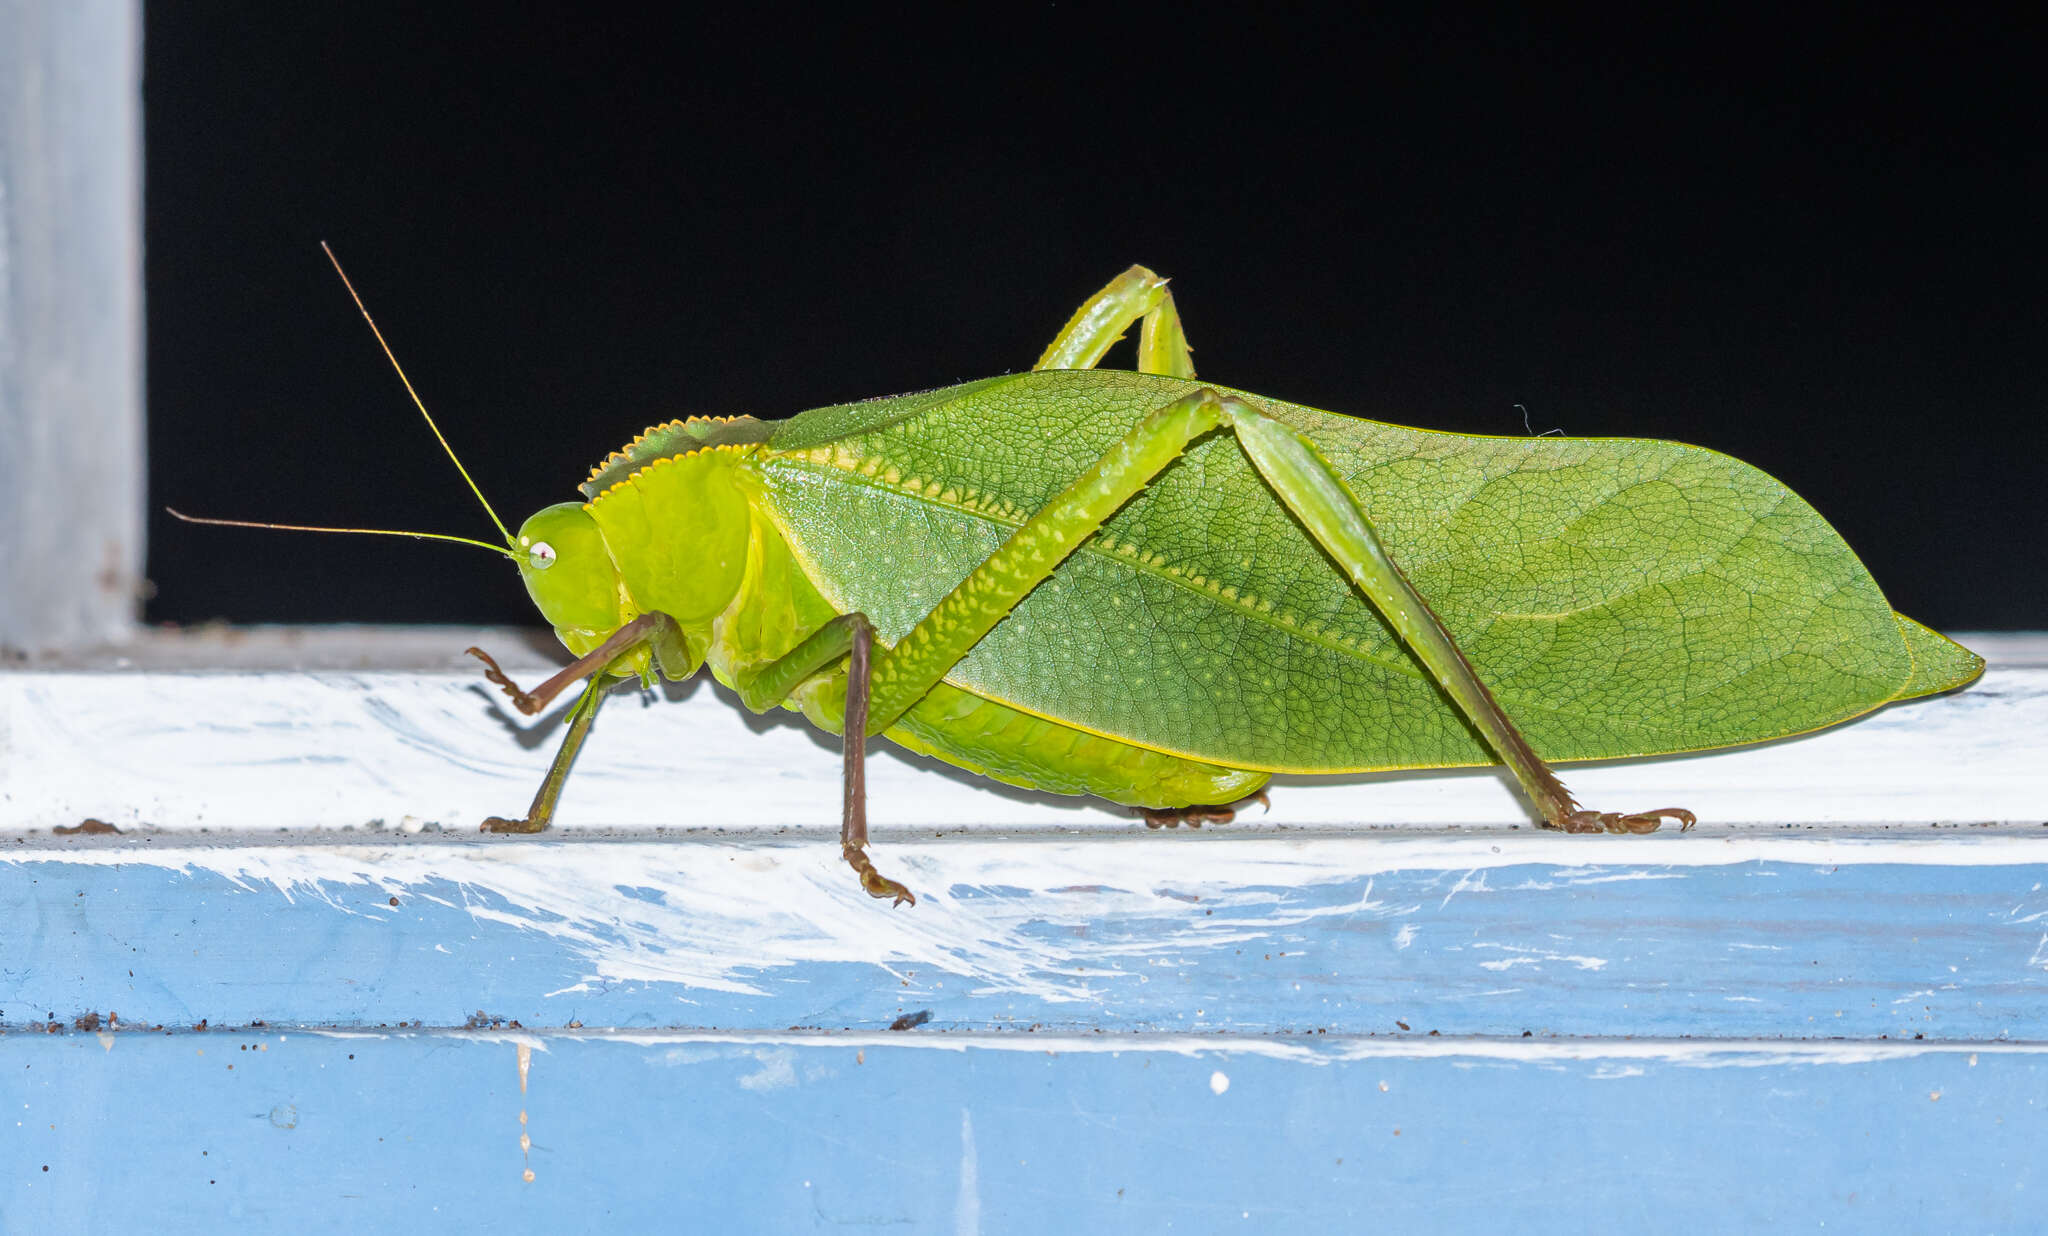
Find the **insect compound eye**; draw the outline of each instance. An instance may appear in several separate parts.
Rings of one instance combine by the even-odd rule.
[[[531,567],[537,570],[546,570],[555,563],[557,556],[553,547],[546,542],[540,541],[532,544],[528,551],[528,560]]]

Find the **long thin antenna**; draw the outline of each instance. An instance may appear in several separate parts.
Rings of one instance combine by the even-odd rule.
[[[482,541],[464,537],[415,531],[299,525],[189,516],[170,507],[164,507],[166,512],[180,521],[202,525],[296,531],[393,536],[441,541],[474,546],[516,560],[508,549]]]
[[[323,240],[320,245],[332,264],[413,401],[444,450],[503,536],[508,547],[514,542],[512,537],[467,471],[427,410],[385,339],[328,244]],[[398,535],[429,535],[402,533]],[[258,525],[278,527],[283,525]]]

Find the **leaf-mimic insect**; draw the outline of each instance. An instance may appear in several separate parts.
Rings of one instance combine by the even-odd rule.
[[[813,410],[783,421],[692,417],[651,428],[592,470],[578,500],[544,508],[492,550],[511,556],[538,607],[576,661],[528,693],[481,653],[490,675],[528,715],[582,681],[560,749],[525,818],[485,822],[492,831],[542,831],[607,693],[622,682],[685,678],[706,665],[752,709],[791,708],[844,739],[843,854],[873,896],[914,900],[867,857],[863,744],[871,735],[1020,787],[1102,797],[1164,820],[1221,818],[1278,772],[1317,774],[1506,763],[1547,828],[1639,834],[1694,817],[1681,808],[1613,812],[1581,808],[1550,764],[1700,750],[1794,735],[1974,680],[1980,658],[1893,610],[1853,552],[1808,504],[1762,471],[1707,449],[1655,440],[1479,437],[1417,430],[1323,412],[1197,380],[1172,294],[1153,272],[1133,266],[1080,307],[1031,371],[918,394]],[[1140,325],[1136,373],[1094,367],[1131,325]]]

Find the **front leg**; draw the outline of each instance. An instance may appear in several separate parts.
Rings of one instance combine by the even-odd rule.
[[[515,820],[493,816],[484,820],[478,831],[503,834],[536,834],[548,828],[567,777],[604,699],[617,681],[601,673],[592,676],[570,712],[564,738],[525,816]]]
[[[674,648],[679,633],[674,620],[661,613],[648,613],[627,622],[591,652],[573,662],[529,692],[518,687],[486,652],[474,646],[465,651],[484,662],[486,677],[501,688],[524,715],[537,715],[567,687],[587,678],[586,688],[570,712],[564,738],[525,816],[516,820],[493,816],[481,823],[480,832],[533,834],[545,831],[550,825],[563,786],[605,696],[619,680],[606,672],[608,666],[644,642],[652,645],[665,673],[682,660],[664,650]]]

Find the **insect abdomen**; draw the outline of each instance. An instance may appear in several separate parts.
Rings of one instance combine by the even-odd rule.
[[[941,682],[884,735],[907,748],[1009,784],[1056,793],[1086,794],[1133,806],[1161,808],[1230,803],[1256,792],[1271,774],[1225,767],[1135,746],[1038,717]]]

